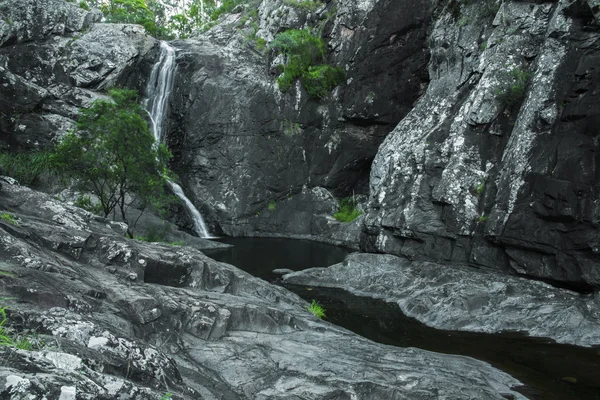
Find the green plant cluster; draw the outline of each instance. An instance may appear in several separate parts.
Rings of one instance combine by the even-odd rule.
[[[52,152],[45,150],[26,153],[16,153],[0,152],[0,170],[1,174],[13,177],[18,180],[21,184],[28,185],[34,184],[42,178],[47,177],[53,174],[52,162],[51,157]]]
[[[363,213],[358,207],[355,201],[352,197],[347,197],[349,198],[344,198],[339,201],[339,206],[338,210],[334,215],[335,219],[341,222],[351,222],[358,218]]]
[[[74,206],[81,208],[94,214],[100,214],[102,211],[102,207],[100,204],[96,204],[92,201],[91,197],[86,195],[82,195],[77,198],[73,203]]]
[[[269,211],[275,211],[276,207],[276,202],[277,201],[273,200],[268,203],[268,207],[267,207]]]
[[[320,319],[326,317],[324,308],[315,300],[312,300],[310,306],[307,306],[307,310],[313,314],[316,317]]]
[[[513,110],[520,106],[525,98],[532,74],[528,71],[524,71],[518,68],[515,68],[508,73],[508,78],[512,83],[505,88],[497,91],[497,99],[503,107]]]
[[[1,214],[0,215],[0,220],[4,221],[10,224],[15,226],[19,226],[19,224],[18,222],[12,214],[8,213],[3,213]]]
[[[0,307],[0,346],[14,347],[18,349],[25,350],[32,350],[33,346],[28,338],[22,338],[16,337],[8,332],[4,327],[7,321],[6,307]]]
[[[322,38],[313,34],[307,29],[291,29],[276,35],[270,46],[276,53],[284,55],[286,60],[282,73],[277,80],[279,88],[283,93],[289,90],[296,79],[300,79],[310,96],[316,98],[324,97],[336,86],[342,83],[345,79],[344,69],[324,64],[326,52],[326,45]]]

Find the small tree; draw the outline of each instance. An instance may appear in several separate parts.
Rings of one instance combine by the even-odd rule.
[[[120,211],[123,221],[127,223],[126,211],[133,201],[140,198],[145,206],[149,205],[156,209],[164,207],[167,197],[165,193],[166,178],[170,173],[166,165],[171,156],[165,145],[156,143],[142,115],[144,111],[138,102],[137,91],[121,89],[113,89],[108,92],[112,100],[96,100],[90,108],[81,111],[76,126],[76,132],[66,134],[56,148],[53,157],[53,164],[61,175],[75,180],[78,188],[90,191],[99,198],[102,212],[106,218],[116,209]],[[128,229],[128,233],[131,238],[133,233]]]

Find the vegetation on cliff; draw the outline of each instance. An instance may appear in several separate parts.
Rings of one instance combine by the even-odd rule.
[[[336,86],[343,82],[346,74],[342,68],[324,64],[326,52],[326,45],[322,38],[312,33],[307,29],[291,29],[276,35],[270,46],[277,54],[283,54],[285,58],[285,63],[282,67],[283,71],[277,80],[279,88],[283,93],[289,90],[293,82],[300,78],[303,85],[311,97],[318,98],[324,97]]]

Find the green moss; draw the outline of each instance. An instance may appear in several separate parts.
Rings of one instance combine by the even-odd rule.
[[[338,211],[334,215],[335,219],[341,222],[352,222],[364,213],[358,208],[356,203],[352,197],[340,199]]]
[[[269,211],[274,211],[276,208],[276,204],[275,200],[273,200],[269,202],[268,207],[267,207]]]

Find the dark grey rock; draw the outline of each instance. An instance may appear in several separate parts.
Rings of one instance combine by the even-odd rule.
[[[0,125],[0,147],[11,150],[36,149],[46,147],[55,139],[73,128],[80,107],[88,107],[93,101],[104,96],[99,91],[127,82],[147,54],[151,53],[157,42],[145,33],[144,28],[138,25],[92,24],[99,19],[97,13],[83,10],[76,4],[62,0],[24,1],[5,0],[0,5],[0,10],[7,10],[0,21],[0,83],[3,89],[0,95],[0,114],[2,118]],[[11,20],[12,24],[6,25],[6,20]],[[3,30],[7,25],[11,29]]]
[[[281,275],[290,274],[288,273],[293,273],[294,271],[290,269],[283,268],[281,269],[276,269],[271,272],[274,274]]]
[[[383,143],[373,163],[370,180],[370,195],[361,247],[364,251],[389,253],[427,261],[474,264],[562,282],[586,290],[600,287],[598,209],[598,176],[593,159],[598,150],[598,123],[600,116],[599,63],[600,33],[586,2],[537,2],[503,1],[498,10],[499,2],[456,2],[457,8],[448,7],[437,16],[429,42],[432,56],[429,65],[430,82],[426,93]],[[515,74],[532,73],[529,86],[515,83]],[[503,92],[517,102],[511,108],[501,101]],[[522,87],[511,93],[512,86]]]
[[[258,7],[258,36],[270,42],[281,27],[297,28],[325,23],[324,37],[330,44],[330,62],[347,69],[347,81],[321,102],[310,98],[299,83],[283,95],[277,87],[273,65],[279,62],[270,54],[261,54],[246,36],[252,28],[241,30],[235,27],[243,17],[241,13],[227,16],[216,26],[193,40],[176,41],[172,44],[178,48],[178,67],[170,114],[169,145],[175,155],[174,167],[215,233],[221,231],[229,235],[264,235],[268,233],[282,236],[323,238],[331,237],[328,220],[319,216],[323,206],[310,198],[301,200],[311,189],[319,187],[329,190],[337,197],[367,193],[367,182],[371,162],[383,138],[408,111],[422,92],[428,55],[425,45],[429,16],[430,1],[338,1],[311,13],[285,5],[282,1],[264,0]],[[281,204],[296,196],[302,197],[289,203],[285,213],[277,214],[272,221],[263,214],[271,200]],[[326,19],[335,7],[339,7],[326,24]]]
[[[122,227],[35,191],[6,182],[0,192],[0,204],[19,221],[16,225],[0,220],[0,280],[4,301],[9,311],[8,333],[30,338],[37,347],[32,351],[0,346],[0,396],[15,398],[44,395],[48,398],[156,399],[168,391],[179,399],[294,399],[352,398],[369,399],[435,398],[439,397],[501,399],[511,396],[520,399],[525,398],[510,388],[521,384],[517,380],[485,363],[466,357],[438,354],[411,348],[403,349],[377,344],[316,318],[305,309],[306,303],[290,292],[253,277],[232,266],[211,260],[193,248],[144,243],[124,238]]]
[[[439,329],[494,333],[505,331],[521,331],[532,336],[550,338],[558,342],[583,346],[600,346],[600,295],[582,295],[563,289],[556,288],[544,283],[498,273],[494,271],[419,261],[413,261],[390,255],[350,254],[344,262],[327,268],[314,268],[286,275],[282,278],[288,283],[312,286],[322,286],[342,288],[358,295],[379,298],[397,304],[405,315],[413,317],[429,326]]]

